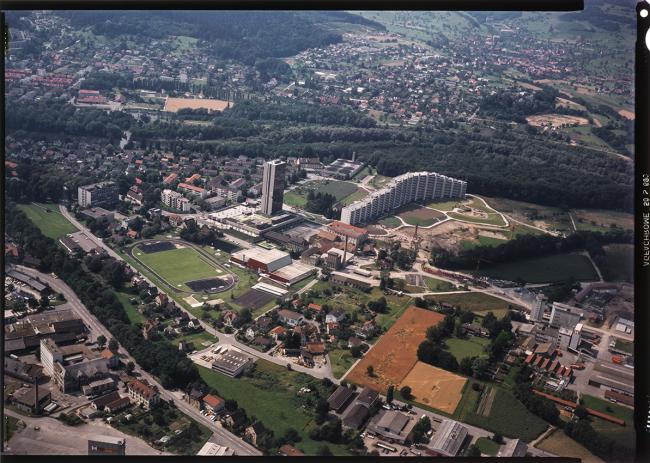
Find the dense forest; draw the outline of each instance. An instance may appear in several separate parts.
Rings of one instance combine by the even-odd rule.
[[[562,108],[555,108],[555,101],[559,94],[558,90],[551,87],[538,84],[542,87],[542,91],[533,92],[526,95],[522,95],[506,90],[500,90],[484,97],[481,102],[480,111],[483,116],[492,117],[522,123],[526,123],[526,116],[548,112],[558,112]]]
[[[379,29],[384,29],[380,24],[343,12],[331,13],[327,12],[317,13],[278,11],[271,12],[239,11],[177,11],[173,12],[159,11],[75,11],[61,14],[70,18],[72,26],[76,28],[90,27],[95,34],[115,38],[125,35],[161,39],[171,35],[193,37],[204,41],[210,50],[217,56],[223,59],[232,59],[252,65],[260,58],[291,56],[307,48],[323,47],[343,40],[340,34],[327,27],[327,22],[340,22],[359,23]]]

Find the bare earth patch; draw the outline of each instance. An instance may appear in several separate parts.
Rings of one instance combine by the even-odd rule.
[[[467,379],[463,377],[439,368],[418,361],[401,383],[400,388],[404,386],[409,386],[416,401],[453,415],[462,396],[462,391]]]
[[[210,111],[223,111],[228,105],[228,101],[223,100],[211,99],[185,98],[170,98],[172,97],[166,99],[164,111],[169,112],[176,112],[181,109],[207,109]],[[230,106],[234,105],[231,101]]]
[[[621,110],[617,112],[619,113],[618,114],[630,120],[634,120],[635,118],[635,113],[631,111],[627,110]]]
[[[564,125],[571,125],[575,124],[580,125],[587,125],[589,121],[585,118],[574,116],[555,114],[548,114],[546,115],[542,115],[528,116],[526,119],[529,124],[536,127],[545,126],[550,126],[558,128]]]

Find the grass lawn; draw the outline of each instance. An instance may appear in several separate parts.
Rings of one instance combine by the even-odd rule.
[[[35,203],[30,204],[19,204],[18,206],[27,216],[40,230],[44,235],[55,240],[67,234],[77,232],[77,228],[73,225],[60,213],[58,204],[46,203],[47,204]]]
[[[129,300],[133,296],[129,294],[121,292],[115,292],[116,296],[122,305],[131,323],[131,324],[144,323],[145,318]]]
[[[285,193],[283,197],[283,202],[288,205],[298,207],[304,208],[307,202],[306,196],[301,195],[296,193],[292,190]]]
[[[635,448],[635,442],[636,436],[634,426],[634,410],[630,408],[595,397],[587,395],[582,395],[581,398],[584,402],[584,406],[616,417],[625,421],[625,426],[621,426],[595,417],[590,417],[592,427],[601,434],[607,435],[629,448]]]
[[[337,379],[340,378],[347,372],[357,359],[352,356],[350,351],[346,349],[334,349],[329,352],[329,357],[332,368],[332,372]]]
[[[633,214],[622,212],[606,210],[590,209],[575,209],[570,212],[572,213],[578,230],[607,231],[611,230],[610,226],[615,225],[621,228],[628,229],[632,229],[634,225],[634,218]]]
[[[435,292],[439,292],[452,291],[456,289],[452,283],[442,280],[437,279],[432,277],[425,276],[424,279],[426,284],[430,291]]]
[[[634,344],[633,342],[629,342],[621,339],[616,339],[615,346],[616,349],[621,350],[630,354],[633,354],[634,350]]]
[[[333,195],[338,202],[351,195],[358,193],[358,188],[356,184],[347,181],[327,180],[316,180],[298,186],[284,195],[284,203],[298,207],[304,207],[307,202],[307,196],[309,191],[316,193],[328,193]],[[364,196],[360,196],[359,199]]]
[[[267,429],[273,430],[276,437],[280,437],[290,428],[295,428],[303,439],[294,445],[308,455],[315,455],[319,447],[326,444],[335,455],[349,455],[344,446],[325,442],[312,440],[309,436],[310,427],[315,426],[314,417],[314,408],[305,406],[301,397],[297,395],[299,389],[308,385],[313,390],[320,386],[320,381],[305,374],[295,372],[263,360],[257,360],[255,377],[231,378],[215,371],[202,367],[198,367],[200,375],[209,386],[216,389],[221,397],[236,400],[239,406],[245,409],[248,416],[254,416],[263,423]]]
[[[341,202],[344,206],[346,206],[366,197],[369,193],[365,190],[360,188],[356,190],[356,191],[349,195],[344,198]]]
[[[3,433],[2,431],[3,438],[3,442],[6,442],[10,440],[14,433],[17,429],[19,420],[13,416],[5,415],[3,423]]]
[[[439,202],[434,202],[427,204],[427,206],[440,211],[445,212],[449,212],[451,211],[460,204],[459,201],[443,201]]]
[[[431,299],[437,302],[445,302],[467,310],[473,311],[479,315],[483,315],[490,311],[494,312],[496,317],[498,311],[506,311],[513,305],[507,301],[481,292],[467,292],[469,293],[433,295],[425,298]]]
[[[542,231],[525,225],[517,224],[514,227],[510,229],[508,233],[510,239],[518,238],[516,237],[529,234],[535,235],[539,235],[545,233]]]
[[[523,404],[508,392],[496,386],[485,385],[485,388],[496,388],[494,400],[487,416],[477,414],[477,408],[483,391],[474,391],[470,385],[473,381],[469,381],[464,389],[462,398],[454,414],[458,420],[484,428],[507,437],[519,438],[529,443],[540,435],[547,427],[547,423],[527,410]]]
[[[201,332],[187,334],[173,339],[172,341],[177,347],[180,341],[193,342],[196,350],[200,350],[206,347],[201,343],[206,342],[210,344],[218,342],[218,338],[205,331],[199,331]]]
[[[378,223],[388,228],[396,228],[402,225],[402,223],[397,217],[393,216],[389,216],[383,218],[378,221]]]
[[[220,274],[215,271],[215,267],[209,264],[192,248],[187,247],[147,254],[148,253],[141,252],[137,246],[134,250],[135,256],[145,264],[155,271],[170,284],[186,291],[192,291],[184,283],[190,281],[219,276]]]
[[[447,215],[452,218],[459,220],[480,224],[492,225],[501,226],[507,226],[501,215],[497,213],[488,213],[486,218],[479,217],[453,212],[448,212]]]
[[[493,278],[515,281],[518,277],[529,283],[550,283],[562,281],[572,277],[580,281],[592,281],[597,280],[597,274],[590,261],[586,256],[575,253],[566,253],[495,265],[482,269],[475,273]]]
[[[633,281],[634,272],[633,245],[627,244],[611,244],[604,247],[607,265],[604,278],[610,281],[624,281],[632,283]]]
[[[378,174],[370,181],[370,185],[377,189],[379,189],[383,187],[390,182],[393,178],[384,176]]]
[[[476,440],[476,446],[480,449],[481,453],[487,455],[492,456],[496,456],[501,446],[492,440],[485,437],[482,437]]]
[[[442,213],[416,205],[410,205],[399,209],[397,215],[409,225],[416,226],[427,227],[441,220],[446,218]]]
[[[463,240],[461,243],[462,250],[467,250],[472,249],[479,246],[498,246],[507,242],[507,240],[484,236],[478,236],[478,241]]]
[[[490,343],[489,339],[472,336],[466,339],[452,338],[445,339],[445,343],[449,352],[460,362],[464,357],[487,357],[488,356],[484,349]]]
[[[591,453],[590,451],[566,435],[562,429],[556,429],[547,437],[540,442],[536,447],[549,452],[569,458],[578,458],[584,463],[604,463],[604,461]]]

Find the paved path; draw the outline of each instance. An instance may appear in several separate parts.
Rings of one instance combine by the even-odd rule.
[[[9,454],[22,455],[87,455],[88,449],[88,440],[96,436],[102,436],[121,437],[126,439],[126,455],[171,455],[170,453],[158,451],[150,446],[140,438],[126,434],[101,421],[95,421],[72,427],[66,425],[56,419],[48,417],[28,417],[9,409],[5,408],[5,414],[19,419],[26,424],[25,428],[15,433],[6,445],[5,452]],[[40,428],[37,432],[34,428],[35,426]]]
[[[139,368],[139,372],[142,377],[159,388],[162,399],[174,401],[179,410],[206,426],[213,431],[219,442],[235,450],[238,455],[261,455],[260,451],[233,434],[217,426],[207,418],[200,414],[199,410],[193,407],[165,388],[149,373]],[[96,318],[85,306],[70,287],[61,280],[26,267],[19,266],[20,270],[32,276],[36,276],[42,281],[51,286],[54,290],[63,294],[71,306],[84,322],[97,332],[102,334],[108,339],[114,337]],[[124,362],[132,361],[137,365],[137,361],[120,345],[119,354]]]

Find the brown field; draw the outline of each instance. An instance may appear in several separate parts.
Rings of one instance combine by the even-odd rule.
[[[353,383],[363,386],[367,386],[374,390],[385,393],[389,385],[399,385],[417,362],[417,351],[419,344],[426,338],[426,330],[431,326],[437,325],[444,318],[442,314],[415,307],[411,305],[388,331],[371,349],[348,374],[345,379]],[[368,365],[374,368],[374,374],[371,378],[367,372]]]
[[[399,387],[409,386],[416,401],[423,404],[450,414],[454,413],[462,396],[462,391],[467,379],[463,377],[447,371],[422,362],[418,361],[402,382]]]
[[[586,107],[582,105],[568,99],[558,97],[556,103],[555,107],[564,107],[571,108],[579,110],[586,110]]]
[[[541,126],[550,125],[553,127],[559,127],[563,125],[569,124],[573,124],[584,125],[588,124],[588,119],[580,117],[556,114],[547,114],[543,115],[528,116],[526,119],[529,124],[533,126]]]
[[[210,111],[223,111],[228,105],[228,101],[223,100],[211,99],[183,98],[170,98],[172,97],[166,99],[165,105],[163,110],[167,112],[176,112],[181,109],[207,109]],[[230,103],[232,107],[234,103]]]
[[[634,120],[635,118],[635,113],[631,111],[627,110],[621,110],[617,112],[619,113],[618,114],[630,120]]]

